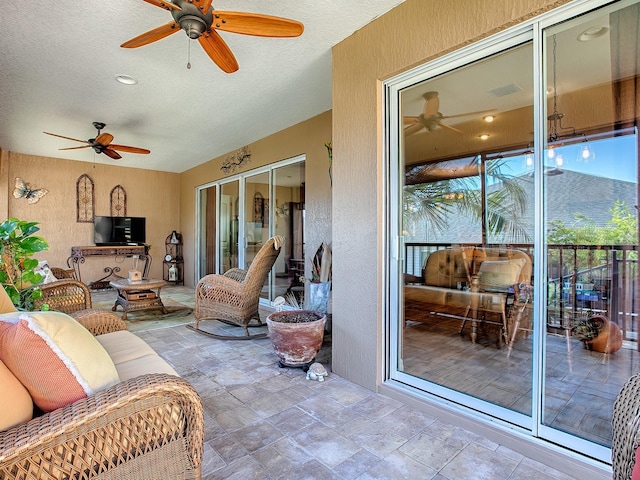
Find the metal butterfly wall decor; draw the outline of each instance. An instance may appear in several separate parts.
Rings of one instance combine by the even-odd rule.
[[[43,197],[49,192],[43,188],[35,189],[29,184],[25,183],[20,177],[16,177],[15,183],[15,187],[13,193],[14,198],[18,199],[24,197],[29,204],[35,204]]]

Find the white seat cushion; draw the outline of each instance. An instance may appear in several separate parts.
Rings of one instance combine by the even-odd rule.
[[[156,353],[147,343],[134,334],[126,330],[117,331],[96,336],[98,341],[108,353],[115,365],[124,362],[142,357],[147,355]]]
[[[115,364],[119,376],[122,381],[124,381],[141,375],[153,373],[164,373],[179,376],[177,372],[164,360],[156,354],[155,353]]]
[[[149,346],[146,342],[134,334],[126,330],[122,330],[97,336],[96,338],[110,356],[115,366],[121,381],[127,380],[142,375],[152,373],[165,373],[178,376],[178,373]]]

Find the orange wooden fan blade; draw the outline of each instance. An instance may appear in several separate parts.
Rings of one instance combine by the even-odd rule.
[[[445,128],[460,134],[461,134],[465,133],[460,130],[445,124],[440,122],[438,122],[438,125]]]
[[[150,150],[142,148],[128,146],[122,145],[110,144],[108,149],[119,151],[131,153],[142,154],[149,154]]]
[[[110,157],[111,158],[116,160],[122,158],[116,151],[109,148],[104,148],[101,153],[103,153]]]
[[[220,11],[214,10],[214,17],[212,27],[219,30],[248,35],[268,37],[295,37],[300,35],[304,32],[304,27],[302,23],[297,21],[284,18],[253,13]]]
[[[82,145],[84,146],[72,147],[58,149],[61,150],[71,150],[80,149],[89,148],[92,146],[90,145]]]
[[[149,44],[166,37],[180,30],[179,25],[173,21],[142,34],[126,42],[121,45],[122,48],[135,48]]]
[[[232,73],[238,70],[239,66],[235,57],[226,43],[215,30],[209,30],[197,39],[207,54],[221,69],[227,73]]]
[[[207,13],[209,10],[211,6],[212,2],[212,0],[193,0],[193,4],[203,13]]]
[[[438,96],[436,92],[428,92],[424,95],[428,96],[423,109],[423,116],[426,118],[430,118],[434,116],[438,115],[440,102]]]
[[[414,124],[406,127],[404,130],[405,135],[408,136],[417,133],[426,127],[419,123]]]
[[[53,136],[69,140],[78,142],[90,144],[90,142],[89,141],[76,139],[69,137],[56,134],[47,132],[42,132],[44,133]]]
[[[446,115],[442,117],[443,119],[450,118],[479,115],[486,114],[494,111],[496,110],[484,110],[482,111],[469,112],[453,115]]]
[[[110,134],[105,132],[106,133],[101,133],[97,138],[96,136],[95,142],[103,146],[109,146],[109,144],[113,141],[114,137]]]
[[[157,0],[143,0],[146,2],[169,11],[173,10],[177,10],[181,11],[182,10],[179,6],[167,1]]]
[[[415,116],[406,116],[404,117],[403,118],[403,123],[405,126],[408,125],[412,125],[419,122],[419,117]]]

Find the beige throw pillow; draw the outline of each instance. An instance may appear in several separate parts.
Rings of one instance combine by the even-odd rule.
[[[523,258],[497,261],[484,261],[481,265],[478,273],[479,283],[479,288],[484,291],[496,291],[505,292],[517,282],[522,268],[527,260]]]
[[[16,377],[28,390],[35,404],[46,413],[85,397],[119,382],[117,371],[109,355],[92,334],[73,318],[61,312],[47,311],[49,312],[17,312],[0,315],[0,358]]]
[[[27,390],[3,363],[0,361],[0,385],[2,389],[2,393],[0,396],[0,431],[8,429],[14,426],[31,420],[33,416],[33,402]]]

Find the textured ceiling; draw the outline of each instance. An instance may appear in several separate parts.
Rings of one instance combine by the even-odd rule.
[[[102,2],[81,2],[66,0],[39,2],[4,0],[0,24],[0,149],[37,155],[174,172],[183,171],[331,109],[331,47],[403,0],[264,0],[213,1],[214,9],[261,13],[299,20],[306,28],[301,37],[280,39],[248,36],[224,32],[220,33],[235,55],[240,67],[234,74],[225,74],[206,55],[197,41],[190,41],[182,31],[138,49],[122,49],[119,44],[172,20],[170,13],[141,0],[113,0]],[[83,145],[71,141],[44,135],[45,131],[83,140],[95,137],[94,120],[108,124],[104,130],[114,136],[113,143],[150,149],[150,155],[122,153],[122,159],[115,161],[88,148],[64,151],[58,149]],[[133,86],[122,85],[114,79],[119,73],[135,77],[140,82]],[[185,68],[190,55],[191,69]]]

